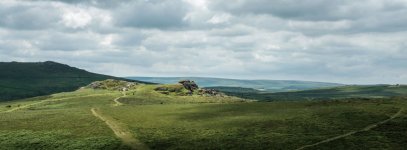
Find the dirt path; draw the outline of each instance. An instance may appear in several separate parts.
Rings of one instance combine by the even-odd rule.
[[[119,122],[115,121],[113,118],[106,116],[102,115],[98,109],[94,108],[92,108],[91,111],[93,115],[106,123],[113,131],[115,135],[123,141],[123,145],[124,144],[132,148],[133,149],[140,150],[144,150],[149,149],[146,145],[138,140],[132,136],[131,132],[123,125]]]
[[[121,98],[125,97],[126,95],[124,92],[122,93],[123,95],[114,99],[115,104],[114,105],[114,106],[118,106],[125,105],[119,101],[117,101]]]
[[[80,96],[68,97],[64,98],[52,99],[48,99],[33,103],[20,106],[21,107],[16,107],[6,111],[3,112],[7,113],[12,112],[18,110],[27,108],[31,106],[47,102],[52,102],[64,100],[76,98],[87,97],[96,96],[107,95],[111,95],[109,94],[94,94],[90,95]]]
[[[300,150],[308,148],[322,144],[326,143],[339,139],[361,132],[369,131],[370,130],[377,127],[379,125],[384,124],[392,120],[401,115],[401,114],[403,110],[404,109],[400,109],[400,110],[389,118],[380,122],[379,122],[369,125],[364,128],[360,130],[349,132],[345,134],[330,138],[324,140],[313,144],[303,146],[295,150]]]

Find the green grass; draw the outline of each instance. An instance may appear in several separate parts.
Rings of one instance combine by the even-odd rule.
[[[107,105],[111,104],[111,100],[121,94],[107,91],[82,90],[77,92],[56,94],[51,97],[48,102],[37,104],[24,109],[18,110],[8,113],[4,112],[0,113],[0,148],[11,149],[125,149],[121,144],[120,140],[117,139],[112,132],[104,123],[93,116],[90,112],[90,108],[96,105]],[[38,102],[31,100],[15,101],[14,107],[18,104],[23,105]],[[74,97],[105,93],[106,95],[76,98]],[[74,98],[58,101],[51,101],[54,99],[65,98],[72,97]],[[6,103],[0,103],[3,111],[3,106],[12,103],[8,102]]]
[[[21,131],[0,131],[0,141],[1,149],[54,149],[116,149],[120,149],[120,141],[109,136],[96,136],[85,138],[77,138],[68,131],[67,130],[43,131],[19,130]]]
[[[341,139],[324,144],[318,146],[318,149],[324,149],[328,150],[333,149],[393,149],[397,150],[400,149],[404,149],[407,142],[407,116],[406,111],[399,117],[393,120],[374,129],[367,132],[363,132]],[[406,99],[402,99],[394,104],[405,109],[407,108],[406,103]]]
[[[125,105],[114,106],[113,99],[122,95],[120,92],[103,90],[82,89],[74,92],[61,93],[48,96],[9,102],[0,102],[0,149],[123,149],[127,149],[104,122],[93,116],[90,109],[97,108],[101,112],[128,127],[133,135],[152,149],[294,149],[352,131],[360,130],[366,126],[386,119],[397,112],[401,108],[407,108],[407,98],[351,99],[327,101],[291,101],[261,102],[247,101],[234,97],[179,96],[172,94],[162,94],[154,90],[160,85],[139,85],[132,91],[126,92],[126,96],[118,100]],[[310,149],[365,149],[369,148],[396,149],[406,143],[407,138],[404,134],[407,129],[407,118],[405,111],[401,117],[396,119],[373,130],[356,134],[348,137],[313,147]],[[29,104],[34,104],[29,107],[9,112],[5,111]],[[5,107],[12,104],[11,108]]]
[[[333,102],[322,105],[317,103],[301,102],[275,102],[273,103],[241,103],[213,104],[189,104],[179,105],[175,104],[163,105],[130,105],[118,107],[108,107],[101,109],[117,119],[129,125],[135,134],[152,148],[159,149],[261,149],[294,149],[304,145],[347,132],[360,129],[369,124],[377,122],[386,118],[398,110],[391,104],[383,104],[379,105],[375,102]]]

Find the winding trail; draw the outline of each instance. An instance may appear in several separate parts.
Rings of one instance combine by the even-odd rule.
[[[308,148],[322,144],[326,143],[339,139],[349,136],[350,136],[357,133],[368,131],[372,129],[378,127],[376,126],[384,124],[392,120],[401,115],[401,114],[403,110],[402,107],[400,110],[389,118],[385,120],[369,125],[364,128],[360,130],[349,132],[345,134],[330,138],[326,139],[316,143],[303,146],[295,150],[300,150]]]
[[[29,108],[31,106],[47,102],[52,102],[64,100],[77,98],[88,97],[97,96],[108,95],[112,95],[110,94],[93,94],[89,95],[79,96],[69,97],[53,99],[48,99],[37,102],[24,105],[20,106],[21,107],[16,107],[6,111],[3,111],[3,113],[7,113],[22,109]]]
[[[147,150],[149,149],[145,144],[141,142],[137,139],[133,137],[131,132],[124,125],[119,122],[115,121],[113,118],[106,116],[102,115],[98,109],[94,108],[92,108],[91,111],[93,115],[103,121],[107,124],[109,128],[111,128],[116,136],[122,140],[123,144],[128,146],[136,150]]]
[[[123,92],[122,94],[124,94],[122,96],[118,97],[113,100],[115,102],[114,106],[118,106],[125,105],[119,101],[117,101],[121,98],[125,97],[126,95],[127,94]]]

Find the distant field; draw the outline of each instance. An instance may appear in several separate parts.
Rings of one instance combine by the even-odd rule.
[[[127,92],[126,96],[117,100],[123,105],[116,105],[114,99],[122,95],[118,92],[99,90],[82,90],[43,97],[10,102],[0,102],[0,147],[5,149],[131,149],[122,143],[120,138],[116,137],[111,128],[104,122],[92,115],[91,108],[97,108],[100,113],[112,119],[122,127],[129,130],[132,135],[151,149],[294,149],[326,139],[350,132],[360,130],[370,125],[387,119],[402,109],[407,109],[407,98],[325,101],[259,102],[243,101],[237,98],[228,97],[176,96],[160,94],[152,90],[156,85],[142,85],[135,90]],[[309,149],[367,149],[371,148],[390,149],[397,149],[405,145],[407,138],[407,113],[403,110],[400,116],[376,128],[333,141],[315,146]]]
[[[344,84],[331,83],[319,82],[304,81],[284,80],[252,80],[232,79],[218,78],[196,77],[127,77],[125,78],[136,80],[156,83],[167,84],[172,84],[176,83],[181,80],[192,80],[202,87],[217,87],[221,86],[228,87],[239,87],[257,89],[264,90],[270,92],[280,92],[297,90],[301,90],[321,88],[341,86]]]
[[[279,92],[275,93],[265,92],[247,88],[231,87],[215,87],[213,88],[225,93],[229,95],[235,96],[243,98],[252,99],[263,101],[289,101],[312,100],[327,100],[359,98],[386,98],[402,96],[407,96],[407,85],[397,85],[399,86],[391,85],[365,85],[367,86],[359,85],[354,86],[342,86],[338,87],[328,88],[309,90],[298,91],[286,92]]]

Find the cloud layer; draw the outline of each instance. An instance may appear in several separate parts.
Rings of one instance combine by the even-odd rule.
[[[129,0],[119,1],[97,0],[1,0],[0,5],[0,61],[37,61],[54,60],[100,73],[122,76],[203,76],[258,79],[291,79],[365,84],[376,83],[407,83],[407,0],[334,0],[330,1],[316,0],[295,1],[291,0],[239,0],[232,2],[221,0]]]

